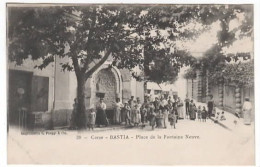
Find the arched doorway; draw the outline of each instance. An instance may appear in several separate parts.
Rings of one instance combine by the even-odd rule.
[[[106,103],[107,107],[107,115],[111,120],[113,113],[113,105],[115,101],[115,100],[118,96],[121,100],[122,98],[122,83],[121,74],[119,70],[114,67],[110,67],[108,63],[105,63],[87,80],[85,87],[86,85],[86,98],[85,102],[87,111],[90,107],[97,105],[96,104],[99,102],[100,98],[96,94],[100,92],[105,93],[104,102]]]
[[[108,111],[109,110],[113,108],[113,103],[114,103],[117,96],[117,84],[115,76],[111,70],[107,69],[102,69],[96,74],[95,79],[95,94],[99,92],[105,93],[104,102],[106,103]],[[95,99],[96,103],[97,102],[99,101],[99,97],[96,96]]]

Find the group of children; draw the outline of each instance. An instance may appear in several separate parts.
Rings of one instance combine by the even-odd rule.
[[[201,106],[198,106],[197,112],[198,120],[203,122],[207,122],[206,121],[208,114],[206,110],[206,108],[204,105],[202,110],[201,111]]]
[[[198,109],[196,110],[197,114],[198,121],[206,122],[206,121],[209,116],[207,110],[206,112],[206,108],[204,105],[201,111],[201,106],[198,106]],[[212,116],[215,116],[215,122],[218,121],[222,121],[226,120],[226,118],[224,112],[223,110],[220,114],[220,112],[215,113],[217,114]]]
[[[156,98],[155,101],[151,101],[145,100],[145,101],[141,106],[137,103],[135,104],[133,109],[131,109],[131,103],[126,102],[123,108],[122,109],[122,113],[126,113],[125,122],[126,126],[131,125],[138,126],[142,123],[143,128],[148,121],[153,130],[155,127],[160,128],[166,128],[167,126],[167,122],[169,121],[171,126],[175,128],[175,124],[177,121],[177,110],[175,110],[171,101],[169,100],[159,100],[159,98]]]

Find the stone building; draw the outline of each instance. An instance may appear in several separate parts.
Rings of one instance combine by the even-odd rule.
[[[154,100],[155,97],[161,97],[163,95],[167,95],[171,96],[178,95],[177,87],[175,85],[171,84],[158,84],[154,82],[147,82],[146,90],[144,91],[146,91],[146,95],[147,95],[152,99],[150,100]]]
[[[47,126],[51,118],[52,118],[54,126],[58,127],[63,126],[67,126],[69,123],[74,100],[76,96],[77,82],[76,77],[74,72],[62,71],[60,63],[69,60],[56,58],[55,62],[48,65],[47,68],[41,70],[34,68],[34,66],[41,63],[41,60],[33,61],[28,59],[24,61],[23,65],[18,66],[13,62],[8,62],[8,72],[9,76],[8,85],[9,86],[8,93],[8,117],[10,125],[30,126],[27,124],[31,120],[40,127]],[[95,92],[104,92],[105,96],[104,100],[107,105],[108,112],[112,113],[113,107],[113,103],[116,97],[118,97],[124,101],[128,99],[132,96],[139,97],[143,102],[144,96],[144,82],[137,82],[131,75],[130,71],[126,69],[118,69],[115,67],[111,67],[108,65],[112,62],[108,59],[87,81],[85,87],[85,98],[86,108],[88,109],[91,105],[96,103],[98,99]],[[19,110],[23,108],[30,114],[26,115]],[[25,125],[21,125],[21,122],[26,122]]]
[[[240,87],[233,83],[226,84],[222,82],[218,84],[210,84],[209,81],[207,74],[203,76],[201,70],[197,70],[196,73],[196,78],[194,79],[187,79],[187,89],[186,87],[188,97],[197,101],[198,102],[203,102],[203,103],[207,102],[209,95],[212,95],[216,106],[229,112],[234,113],[236,112],[241,113],[242,105],[244,103],[245,97],[249,97],[254,107],[254,98],[255,100],[254,93],[254,88],[253,86],[249,87],[245,87],[245,86]],[[254,111],[252,114],[252,119],[254,119]]]

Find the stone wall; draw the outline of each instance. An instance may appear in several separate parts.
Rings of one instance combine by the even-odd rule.
[[[239,88],[234,85],[223,85],[223,89],[221,85],[213,84],[208,87],[209,88],[208,92],[212,95],[213,95],[213,99],[216,106],[222,108],[227,111],[234,113],[237,111],[241,112],[242,106],[244,102],[245,97],[249,97],[252,104],[254,107],[255,102],[254,101],[255,97],[254,96],[254,87],[246,88],[248,87],[243,87]],[[197,90],[197,84],[196,80],[192,82],[193,81],[189,80],[187,82],[187,93],[189,98],[192,98],[192,94],[194,99],[196,100]],[[203,95],[202,99],[204,98],[206,103],[207,99],[206,96],[208,93],[204,92],[201,94]],[[255,115],[254,111],[253,113],[252,111],[252,119],[254,119]],[[205,86],[202,86],[206,88],[206,84],[202,84]]]

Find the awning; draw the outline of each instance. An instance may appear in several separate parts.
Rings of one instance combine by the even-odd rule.
[[[152,82],[147,82],[147,89],[156,90],[162,90],[160,86],[159,85],[159,84]]]

